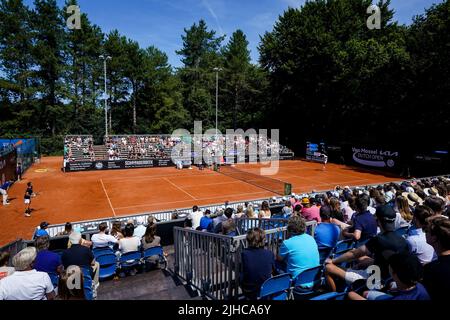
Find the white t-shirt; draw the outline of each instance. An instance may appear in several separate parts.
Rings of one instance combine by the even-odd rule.
[[[0,280],[0,300],[46,300],[46,294],[51,293],[54,289],[49,276],[44,272],[39,272],[33,269],[29,271],[16,271],[11,275]]]
[[[133,236],[138,238],[142,238],[145,234],[146,230],[146,227],[143,225],[139,225],[134,229],[134,233]]]
[[[196,229],[200,226],[200,221],[203,216],[203,215],[202,211],[198,210],[200,211],[193,212],[190,216],[192,220],[193,229],[195,230]]]
[[[141,243],[140,239],[136,237],[131,237],[129,238],[124,238],[120,240],[119,241],[119,250],[123,253],[138,251],[139,247]]]
[[[104,233],[97,233],[99,234],[94,234],[91,238],[92,243],[93,241],[93,247],[95,248],[102,247],[106,247],[110,245],[112,243],[117,243],[117,239],[114,237],[110,235],[108,235]]]

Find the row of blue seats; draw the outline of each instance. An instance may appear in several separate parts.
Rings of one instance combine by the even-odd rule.
[[[167,268],[167,260],[164,255],[162,246],[157,246],[141,251],[135,251],[122,254],[118,257],[110,247],[102,248],[94,248],[93,251],[96,261],[100,264],[99,276],[99,280],[102,281],[115,275],[118,270],[123,271],[143,265],[151,257],[158,257],[158,261],[160,265],[164,265],[164,269]]]

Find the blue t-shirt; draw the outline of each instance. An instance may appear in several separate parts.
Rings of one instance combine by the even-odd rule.
[[[212,219],[206,216],[203,216],[200,221],[200,228],[203,230],[210,230],[211,228],[210,224],[211,225],[213,221]]]
[[[390,292],[395,297],[391,300],[430,300],[430,297],[427,291],[423,285],[419,283],[418,282],[416,286],[414,289],[407,291],[398,291],[394,293]]]
[[[371,211],[366,211],[362,213],[357,213],[353,215],[352,219],[353,223],[353,231],[357,230],[361,231],[361,237],[359,241],[364,241],[376,236],[377,232],[377,223],[375,217],[369,212]]]
[[[4,184],[0,186],[0,189],[7,190],[8,188],[12,183],[8,181],[4,183]]]
[[[37,253],[37,255],[33,265],[35,270],[48,273],[53,273],[57,271],[57,267],[61,265],[62,265],[61,259],[59,255],[55,253],[48,250],[42,250]]]
[[[274,254],[268,250],[260,248],[247,248],[242,253],[242,259],[243,271],[241,274],[241,284],[247,296],[255,300],[258,295],[262,284],[271,277],[272,271],[275,267],[275,261]]]
[[[307,234],[301,234],[303,235],[298,235],[284,241],[280,247],[279,256],[287,263],[287,271],[294,279],[302,272],[308,269],[316,267],[320,265],[320,258],[317,244],[313,237]]]
[[[330,223],[321,223],[316,227],[314,237],[318,246],[321,247],[334,248],[339,238],[340,233],[340,229],[337,225]]]
[[[35,238],[41,237],[44,236],[49,236],[48,232],[44,229],[40,229],[36,231]]]

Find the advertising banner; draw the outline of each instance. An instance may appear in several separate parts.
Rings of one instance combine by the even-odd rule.
[[[102,170],[125,169],[139,168],[166,167],[175,166],[171,159],[149,159],[145,160],[127,160],[95,161],[88,161],[66,162],[65,172],[91,171]],[[282,160],[290,160],[294,159],[294,153],[288,154],[280,154],[279,159]],[[232,157],[227,157],[228,162],[233,160]],[[248,162],[250,157],[246,156],[245,161]],[[239,160],[244,160],[241,156]]]
[[[399,151],[388,148],[369,146],[354,145],[352,146],[346,146],[346,159],[352,165],[360,166],[368,168],[390,170],[401,170],[402,163],[401,162],[401,156]]]
[[[8,153],[0,154],[0,181],[2,185],[6,180],[11,180],[15,181],[17,179],[16,178],[17,155],[15,150],[12,150],[12,151]]]

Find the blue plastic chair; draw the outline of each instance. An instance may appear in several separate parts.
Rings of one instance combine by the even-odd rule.
[[[340,255],[344,253],[353,249],[354,247],[354,243],[353,239],[349,239],[347,240],[343,240],[338,242],[333,250],[333,254],[336,255]]]
[[[84,287],[84,291],[86,300],[93,300],[93,296],[92,283],[93,283],[91,273],[91,268],[89,267],[81,267],[82,273],[83,273]]]
[[[290,290],[291,284],[291,278],[289,274],[283,274],[276,276],[266,280],[261,287],[260,292],[258,299],[263,300],[287,300],[289,295],[288,294]]]
[[[156,246],[158,247],[147,248],[149,249],[144,250],[143,255],[143,259],[146,260],[153,256],[159,256],[159,262],[163,264],[164,264],[164,269],[168,268],[167,267],[167,260],[164,255],[163,250],[164,249],[160,246]]]
[[[117,266],[117,257],[113,254],[107,254],[97,257],[96,260],[100,265],[99,276],[99,280],[102,281],[115,275],[116,274]]]
[[[94,255],[96,258],[102,255],[113,254],[114,254],[114,250],[109,247],[104,247],[100,248],[95,248],[92,250]]]
[[[142,257],[141,252],[137,251],[135,251],[131,252],[125,253],[121,255],[119,260],[120,266],[121,269],[125,269],[133,267],[139,265]]]
[[[303,271],[295,278],[293,282],[294,286],[293,291],[294,295],[300,296],[307,295],[315,293],[315,291],[318,285],[322,284],[323,280],[322,274],[323,272],[323,266],[316,266],[318,267],[311,268]]]

